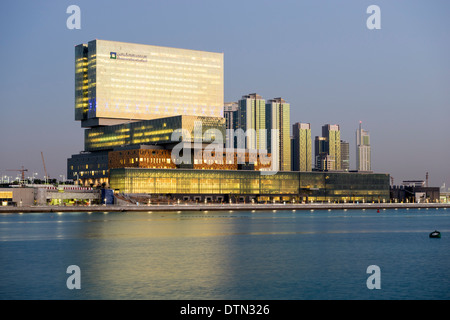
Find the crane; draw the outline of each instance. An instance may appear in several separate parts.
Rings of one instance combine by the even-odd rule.
[[[16,171],[21,172],[22,180],[21,180],[23,184],[25,180],[25,172],[29,170],[28,169],[24,169],[24,166],[22,166],[22,169],[18,170],[5,170],[8,171]]]
[[[48,176],[47,174],[44,158],[43,153],[41,150],[41,155],[44,169],[45,177],[45,183],[47,183]]]

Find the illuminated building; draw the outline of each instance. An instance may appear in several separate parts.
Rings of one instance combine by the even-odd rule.
[[[341,170],[341,159],[340,130],[339,125],[332,125],[329,124],[322,126],[322,136],[320,137],[316,136],[315,141],[315,169],[323,171],[324,170]]]
[[[235,101],[230,103],[225,103],[224,108],[224,116],[226,120],[226,139],[225,143],[227,148],[231,148],[231,147],[235,148],[237,147],[236,142],[236,138],[234,135],[234,130],[237,129],[238,125],[238,105]]]
[[[357,170],[362,171],[371,171],[371,152],[370,139],[369,132],[363,129],[360,121],[358,130],[356,132],[356,152]]]
[[[327,139],[327,152],[333,161],[334,159],[334,164],[331,170],[341,170],[341,155],[340,140],[341,142],[340,135],[340,129],[339,125],[333,125],[327,124],[322,127],[322,136]]]
[[[132,120],[144,120],[181,115],[223,117],[223,53],[217,53],[130,43],[100,40],[95,40],[75,46],[75,119],[81,121],[83,127],[91,127],[101,125],[110,125]]]
[[[234,105],[229,105],[228,118],[224,118],[223,85],[223,54],[99,40],[75,46],[75,118],[85,129],[84,151],[67,159],[67,177],[78,184],[108,187],[122,193],[154,195],[183,199],[214,199],[218,201],[335,201],[381,201],[389,199],[389,175],[383,174],[290,171],[291,162],[289,112],[290,106],[281,98],[266,101],[256,94],[245,95]],[[324,152],[333,164],[340,160],[340,133],[332,125],[324,135]],[[229,147],[240,147],[236,149],[222,148],[226,138],[225,130],[232,127],[246,133],[242,141],[230,136]],[[262,156],[267,149],[275,150],[281,164],[274,169]],[[306,130],[305,171],[311,170],[307,160],[310,148],[311,133]],[[278,130],[278,144],[272,140],[271,129]],[[221,148],[208,149],[213,142]]]
[[[308,123],[295,123],[292,127],[293,132],[292,143],[292,171],[312,171],[312,152],[311,129],[311,125]]]
[[[350,170],[349,157],[349,143],[345,141],[341,140],[340,147],[341,145],[341,170],[345,171],[349,171]]]
[[[266,117],[265,110],[266,112],[265,100],[260,95],[253,93],[242,97],[238,102],[238,120],[237,129],[240,129],[247,134],[243,139],[237,137],[237,147],[253,150],[267,150],[266,131]]]
[[[192,143],[196,139],[200,139],[204,142],[209,142],[213,140],[214,134],[221,135],[223,140],[225,136],[225,119],[213,117],[185,116],[178,115],[172,117],[132,122],[108,126],[102,126],[85,129],[85,151],[91,151],[112,150],[113,148],[128,145],[151,144],[173,144],[176,142],[171,140],[174,132],[184,130],[185,133],[183,141],[187,141],[188,137]]]
[[[111,169],[110,174],[111,184],[116,192],[131,194],[143,194],[166,195],[183,200],[198,200],[202,201],[207,198],[214,201],[262,201],[316,201],[327,202],[344,201],[377,202],[389,201],[389,174],[371,174],[340,172],[279,172],[275,175],[263,175],[258,171],[234,170],[152,169],[127,168]]]
[[[290,130],[290,104],[280,97],[267,101],[265,115],[266,119],[267,139],[267,149],[274,157],[277,156],[278,165],[277,170],[280,171],[291,171],[291,153]]]

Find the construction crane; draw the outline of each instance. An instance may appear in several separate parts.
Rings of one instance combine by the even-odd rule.
[[[16,171],[21,172],[22,180],[21,180],[23,184],[25,180],[25,172],[29,170],[28,169],[24,169],[24,166],[22,166],[22,169],[18,170],[5,170],[8,171]]]
[[[41,155],[44,169],[45,177],[45,183],[47,183],[48,177],[46,168],[44,158],[43,153],[41,150]]]

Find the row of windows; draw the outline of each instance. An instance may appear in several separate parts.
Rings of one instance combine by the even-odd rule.
[[[340,174],[294,173],[279,173],[275,175],[260,175],[259,172],[217,171],[184,170],[118,169],[111,171],[110,179],[111,187],[127,193],[216,193],[265,194],[298,194],[328,196],[358,196],[364,198],[377,197],[377,196],[389,198],[389,175],[356,175],[344,173]]]

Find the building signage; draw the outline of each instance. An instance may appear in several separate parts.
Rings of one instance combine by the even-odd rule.
[[[110,52],[110,59],[119,60],[124,60],[138,62],[147,62],[147,55],[133,54],[128,53]]]

